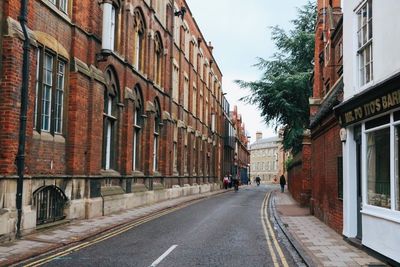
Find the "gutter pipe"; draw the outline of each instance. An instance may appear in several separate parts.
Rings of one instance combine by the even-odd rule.
[[[23,51],[22,79],[21,96],[20,121],[19,130],[19,137],[18,150],[17,154],[16,159],[18,178],[17,182],[16,205],[17,211],[16,234],[16,238],[20,238],[21,234],[20,227],[21,229],[22,209],[23,187],[24,178],[25,158],[26,128],[27,118],[28,97],[29,83],[29,59],[30,41],[27,27],[28,1],[30,0],[21,0],[21,7],[19,19],[24,36]]]

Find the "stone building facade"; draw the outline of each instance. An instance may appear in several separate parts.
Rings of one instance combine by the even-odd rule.
[[[282,149],[281,140],[278,136],[269,138],[262,138],[262,133],[257,131],[256,136],[256,141],[250,145],[250,156],[251,176],[251,180],[254,181],[255,177],[259,176],[262,182],[274,182],[274,179],[278,179],[280,175],[284,173],[282,167],[284,162],[279,162],[279,160],[284,160],[284,156],[285,154]]]
[[[343,196],[342,153],[342,145],[339,134],[340,132],[340,126],[333,109],[335,105],[340,104],[343,94],[343,18],[340,0],[329,1],[319,0],[317,5],[318,11],[317,23],[315,37],[315,63],[313,79],[313,94],[310,100],[311,159],[311,212],[318,218],[339,233],[341,233],[343,228]]]
[[[206,42],[185,0],[106,0],[102,1],[82,0],[28,0],[27,24],[28,38],[23,37],[24,28],[19,21],[22,0],[4,0],[0,5],[0,100],[0,237],[12,235],[19,220],[23,233],[34,230],[38,225],[64,219],[89,218],[173,197],[218,189],[222,173],[221,167],[223,144],[222,74],[212,54],[213,46]],[[29,42],[29,72],[27,104],[26,146],[22,200],[22,219],[18,220],[16,205],[21,196],[16,196],[17,180],[17,168],[15,162],[19,145],[18,137],[23,80],[23,45]]]

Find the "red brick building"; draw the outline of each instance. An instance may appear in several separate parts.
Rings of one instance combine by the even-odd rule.
[[[25,176],[23,187],[22,231],[30,231],[38,225],[61,219],[89,218],[154,201],[158,201],[188,193],[217,189],[221,175],[221,162],[223,145],[222,74],[213,57],[211,44],[206,42],[185,1],[153,0],[32,0],[28,2],[27,25],[30,40],[28,103],[26,137]],[[16,163],[20,116],[24,34],[19,20],[21,0],[5,0],[0,3],[0,100],[0,209],[5,210],[0,215],[0,236],[13,233],[16,221]]]
[[[318,218],[324,222],[336,231],[341,233],[343,228],[343,207],[342,198],[343,194],[342,157],[342,144],[340,140],[340,126],[337,119],[333,111],[333,107],[341,102],[343,91],[343,65],[342,61],[343,53],[342,26],[342,13],[340,0],[318,0],[318,14],[315,39],[315,64],[313,80],[313,95],[310,101],[310,107],[311,119],[310,118],[311,139],[311,212]]]
[[[242,116],[238,111],[237,107],[235,104],[234,109],[231,113],[231,119],[235,133],[235,138],[234,161],[234,168],[232,174],[234,176],[239,176],[242,184],[248,183],[249,178],[248,174],[248,170],[250,166],[250,154],[248,146],[249,144],[249,140],[246,133],[245,125],[243,121]]]

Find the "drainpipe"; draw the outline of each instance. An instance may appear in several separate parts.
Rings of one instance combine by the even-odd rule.
[[[27,115],[28,97],[29,75],[29,52],[30,42],[27,27],[26,28],[27,20],[27,15],[28,11],[27,8],[29,0],[21,0],[21,5],[20,16],[17,18],[20,22],[24,37],[23,52],[22,78],[21,97],[20,119],[19,136],[18,152],[16,158],[17,169],[18,177],[17,184],[16,203],[17,213],[16,234],[16,238],[20,238],[21,236],[20,230],[22,213],[23,181],[24,181],[25,155],[26,129]]]

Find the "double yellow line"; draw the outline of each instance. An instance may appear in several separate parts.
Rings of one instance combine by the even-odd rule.
[[[287,267],[289,266],[286,260],[286,258],[278,242],[270,222],[268,218],[268,213],[267,211],[269,198],[271,193],[269,192],[268,192],[265,197],[261,208],[261,218],[265,235],[266,237],[268,248],[269,251],[273,261],[274,267],[277,267],[282,266]],[[278,260],[277,255],[278,253],[279,258]],[[279,264],[281,263],[282,265]]]
[[[196,200],[177,207],[171,208],[167,210],[161,211],[155,214],[152,214],[135,221],[101,236],[89,241],[84,242],[69,248],[63,251],[44,258],[38,260],[25,265],[25,267],[33,267],[40,266],[47,263],[52,261],[57,258],[63,257],[80,250],[111,238],[127,231],[140,225],[178,210],[200,201],[204,199],[199,199],[201,200]]]

